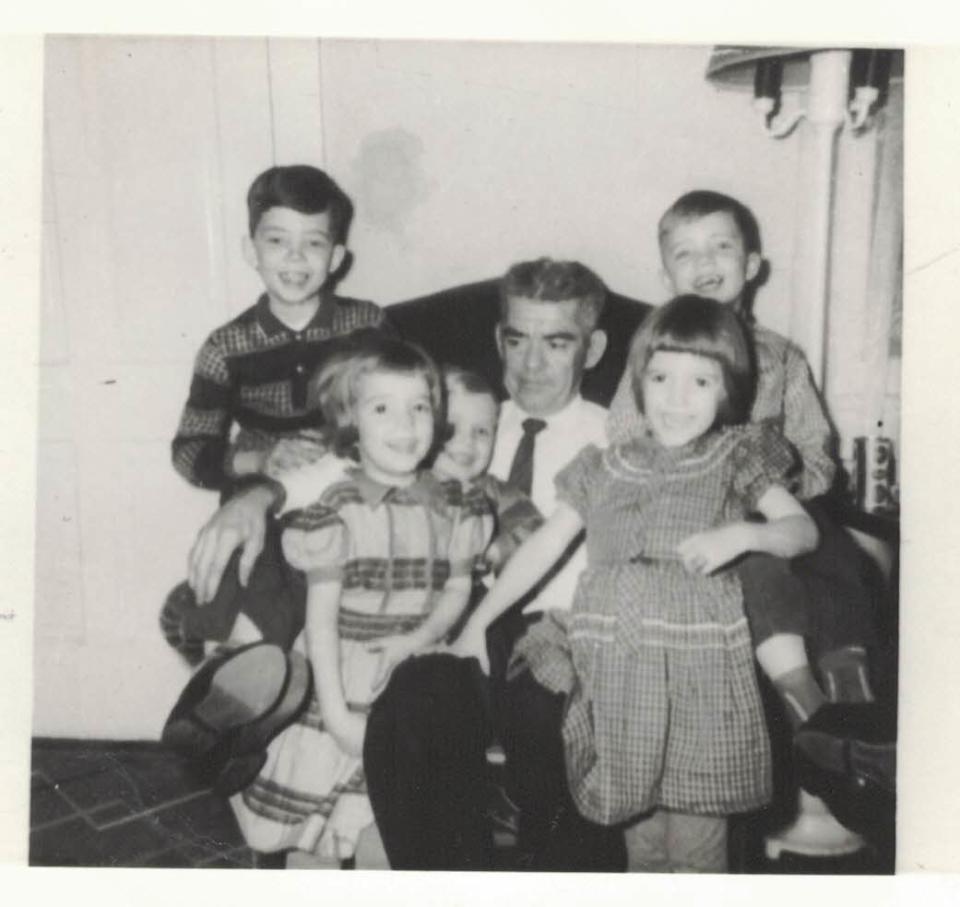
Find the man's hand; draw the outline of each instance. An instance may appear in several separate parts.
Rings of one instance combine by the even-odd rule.
[[[484,674],[489,675],[490,671],[490,666],[486,640],[486,631],[475,626],[468,622],[459,636],[449,647],[447,651],[452,655],[463,658],[476,658]]]
[[[238,567],[239,582],[245,587],[253,567],[264,546],[267,514],[274,501],[274,491],[265,487],[254,487],[240,493],[221,506],[199,532],[189,555],[188,566],[188,581],[196,596],[199,605],[205,604],[214,598],[229,559],[237,547],[242,549]]]
[[[749,525],[745,523],[735,523],[691,535],[677,546],[677,551],[687,571],[707,575],[716,571],[750,549],[749,534]]]

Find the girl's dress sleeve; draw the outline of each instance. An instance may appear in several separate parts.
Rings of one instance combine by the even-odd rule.
[[[557,492],[557,499],[573,507],[582,518],[586,520],[592,492],[597,479],[601,475],[603,451],[594,445],[588,445],[565,467],[557,474],[555,481]]]
[[[341,578],[348,550],[348,534],[346,526],[338,513],[325,504],[317,502],[292,515],[283,532],[281,540],[284,555],[292,567],[305,572],[308,582],[336,581]]]
[[[454,578],[471,575],[492,540],[494,529],[494,518],[489,500],[480,485],[476,484],[465,490],[457,503],[456,499],[460,494],[453,483],[448,483],[447,488],[448,507],[453,510],[453,525],[447,555],[450,566],[450,577]]]
[[[776,427],[768,423],[759,423],[744,427],[742,440],[733,451],[734,465],[733,487],[736,494],[749,510],[754,510],[758,502],[771,486],[778,485],[792,493],[796,490],[801,465],[795,450]]]

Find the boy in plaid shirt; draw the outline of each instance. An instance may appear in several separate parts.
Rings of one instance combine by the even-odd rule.
[[[349,198],[326,173],[308,165],[271,167],[254,180],[248,192],[249,235],[244,237],[243,255],[263,280],[264,292],[253,306],[211,333],[197,355],[190,391],[172,447],[173,466],[193,485],[219,491],[224,502],[241,488],[264,481],[263,472],[276,442],[321,427],[323,414],[307,406],[307,380],[329,356],[338,339],[362,328],[381,327],[384,313],[373,303],[335,296],[329,282],[346,258],[345,239],[353,209]],[[234,558],[211,603],[208,590],[194,591],[185,583],[175,588],[164,607],[160,621],[167,639],[193,663],[203,657],[203,640],[265,640],[289,647],[303,623],[303,592],[297,577],[285,566],[279,546],[279,534],[271,522],[263,551],[254,568]]]

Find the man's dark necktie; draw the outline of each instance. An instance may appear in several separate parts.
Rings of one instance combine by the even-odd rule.
[[[547,423],[543,419],[527,418],[522,422],[523,434],[514,456],[508,478],[509,482],[529,496],[532,488],[534,448],[536,435],[545,428]]]

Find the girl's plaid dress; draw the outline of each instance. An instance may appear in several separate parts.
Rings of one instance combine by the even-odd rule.
[[[571,794],[584,817],[611,825],[657,807],[688,813],[721,816],[754,808],[769,800],[771,788],[769,745],[757,687],[750,638],[736,573],[728,568],[710,576],[687,573],[676,553],[677,545],[689,535],[743,517],[773,483],[785,484],[795,456],[777,431],[753,424],[713,432],[681,448],[666,449],[647,436],[602,451],[590,446],[557,477],[559,498],[574,507],[585,521],[588,565],[581,576],[572,612],[544,618],[519,644],[515,656],[549,689],[570,693],[563,729]]]
[[[493,522],[488,503],[479,490],[463,492],[458,482],[441,482],[424,472],[411,487],[399,488],[376,483],[357,469],[345,480],[330,486],[316,503],[292,515],[282,540],[289,563],[306,573],[308,582],[339,580],[342,584],[339,618],[341,680],[348,709],[366,713],[374,697],[381,655],[369,652],[366,646],[375,638],[413,631],[426,617],[450,578],[469,576],[474,562],[489,542]],[[294,848],[342,859],[353,854],[358,834],[374,821],[367,795],[361,759],[344,753],[324,727],[315,693],[304,715],[270,744],[266,763],[256,781],[230,801],[249,845],[259,851],[273,851]],[[306,652],[302,633],[295,647]]]

